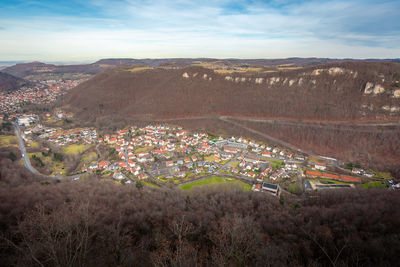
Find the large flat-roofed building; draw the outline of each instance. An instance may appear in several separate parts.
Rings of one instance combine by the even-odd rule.
[[[246,144],[235,142],[234,142],[227,140],[222,140],[224,141],[219,141],[214,144],[218,147],[221,147],[228,146],[241,149],[247,149],[248,145]]]
[[[279,185],[267,183],[264,182],[262,185],[262,191],[264,191],[276,196],[279,194],[280,190],[280,189]]]

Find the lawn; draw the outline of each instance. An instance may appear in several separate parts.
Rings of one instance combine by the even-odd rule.
[[[390,172],[386,172],[372,171],[374,173],[374,177],[378,178],[382,178],[388,180],[394,179],[393,178]]]
[[[6,147],[11,146],[18,147],[17,137],[15,136],[0,135],[0,147]]]
[[[35,142],[32,142],[28,145],[32,148],[39,148],[40,144],[39,143],[34,141]]]
[[[144,185],[155,188],[158,188],[159,186],[155,184],[148,181],[141,181]]]
[[[98,156],[96,152],[91,152],[89,153],[85,154],[87,153],[85,153],[82,159],[83,162],[88,163],[89,163],[98,159]]]
[[[250,191],[252,186],[241,181],[234,179],[214,176],[208,178],[192,182],[192,183],[185,184],[180,186],[181,189],[186,190],[190,190],[194,187],[204,186],[208,185],[223,184],[223,183],[236,184],[241,187],[246,191]]]
[[[153,147],[155,146],[149,146],[147,147],[140,147],[135,149],[135,153],[143,152],[147,152],[155,148]]]
[[[379,181],[372,181],[359,185],[363,188],[368,188],[366,189],[375,188],[387,188],[387,186],[385,182]]]
[[[67,154],[73,155],[77,155],[83,152],[89,148],[91,147],[91,145],[81,144],[73,144],[71,145],[66,146],[63,148],[63,152],[65,152]]]
[[[284,165],[284,161],[280,160],[271,160],[267,159],[267,161],[271,162],[273,168],[275,169],[279,169]]]

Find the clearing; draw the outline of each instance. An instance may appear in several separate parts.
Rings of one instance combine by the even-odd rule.
[[[81,144],[74,144],[66,146],[63,148],[63,152],[67,153],[65,154],[76,155],[80,154],[91,147],[91,145]]]
[[[17,137],[15,136],[0,135],[0,147],[10,147],[8,146],[18,147]]]
[[[179,186],[181,189],[186,190],[190,190],[194,187],[209,185],[212,185],[224,183],[235,184],[242,188],[242,189],[246,191],[250,191],[252,186],[241,181],[231,178],[227,178],[215,176],[208,178],[196,181]]]

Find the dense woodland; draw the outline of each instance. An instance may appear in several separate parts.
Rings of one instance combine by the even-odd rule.
[[[397,191],[379,190],[356,190],[327,192],[298,199],[279,199],[262,193],[244,192],[236,188],[219,187],[205,188],[188,192],[171,189],[139,189],[134,186],[117,185],[111,182],[100,182],[94,177],[85,181],[75,182],[62,182],[46,181],[32,175],[9,156],[9,150],[3,149],[0,154],[0,266],[227,266],[397,266],[400,249],[400,197]]]
[[[382,109],[383,106],[399,106],[399,99],[392,97],[392,83],[398,78],[395,74],[400,73],[400,63],[356,62],[323,65],[284,72],[254,74],[247,77],[245,82],[228,81],[225,77],[240,78],[245,74],[216,74],[212,70],[199,67],[193,67],[175,70],[157,69],[138,72],[129,71],[128,68],[114,68],[101,73],[71,90],[60,103],[62,107],[75,112],[83,121],[96,121],[109,118],[134,118],[147,116],[153,119],[195,116],[217,116],[222,115],[237,116],[323,120],[344,120],[388,118],[395,116]],[[364,89],[367,82],[382,84],[387,90],[379,96],[364,95]],[[338,67],[349,71],[342,74],[330,74],[326,71],[316,75],[312,74],[314,70],[334,68]],[[255,83],[256,77],[264,79],[262,84]],[[188,78],[182,77],[186,73]]]

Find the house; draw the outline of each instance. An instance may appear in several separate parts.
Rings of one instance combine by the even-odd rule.
[[[90,164],[88,167],[89,170],[94,170],[98,169],[98,164],[97,163],[92,163],[94,164]]]
[[[109,166],[110,162],[108,161],[102,161],[98,163],[98,168],[101,169],[105,169]]]
[[[124,176],[120,173],[114,173],[113,178],[119,180],[125,179],[124,178]]]
[[[174,175],[177,177],[182,178],[186,177],[186,173],[182,171],[178,172]]]
[[[135,167],[136,165],[134,161],[130,160],[128,160],[128,163],[130,167]]]
[[[315,163],[315,169],[320,170],[326,170],[326,165],[323,163]]]
[[[360,168],[352,168],[352,173],[355,174],[362,175],[363,174],[363,170]]]
[[[267,183],[264,182],[262,185],[262,191],[269,193],[275,196],[278,196],[279,192],[280,194],[280,189],[279,185]]]
[[[251,172],[248,172],[247,176],[248,175],[250,177],[254,178],[255,177],[255,173]]]
[[[172,161],[167,161],[165,162],[166,166],[166,167],[170,167],[174,166],[174,162]]]
[[[264,151],[263,153],[262,151],[262,156],[265,157],[271,158],[271,153],[266,151]]]
[[[260,192],[262,188],[262,185],[260,184],[256,184],[253,189],[253,191]]]

